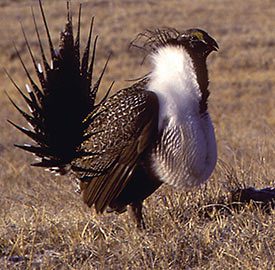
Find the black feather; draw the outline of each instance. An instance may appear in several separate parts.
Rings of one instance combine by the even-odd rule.
[[[22,25],[22,33],[40,85],[36,84],[24,62],[15,46],[15,50],[30,83],[30,87],[27,86],[28,95],[25,94],[7,72],[6,72],[11,81],[26,103],[30,108],[30,114],[25,112],[9,97],[11,102],[19,112],[32,126],[33,130],[27,129],[9,121],[14,127],[35,141],[37,145],[15,145],[26,151],[31,152],[42,158],[41,162],[33,164],[34,166],[49,167],[58,167],[62,168],[76,157],[92,155],[97,155],[97,153],[82,152],[77,150],[81,143],[91,135],[87,136],[85,130],[87,127],[87,122],[91,123],[96,117],[95,109],[96,109],[95,103],[96,95],[107,66],[110,56],[107,60],[96,82],[92,83],[94,75],[93,68],[95,64],[96,46],[98,37],[92,38],[94,17],[92,19],[87,41],[82,58],[80,55],[80,36],[81,14],[81,4],[79,8],[77,31],[76,37],[74,40],[72,18],[69,1],[67,4],[67,21],[64,29],[60,35],[59,47],[55,50],[52,40],[45,13],[41,1],[39,0],[39,5],[43,23],[46,33],[52,66],[50,66],[47,60],[33,9],[32,14],[34,25],[43,65],[43,70],[38,65]],[[104,99],[105,100],[112,87],[110,87]],[[91,44],[93,44],[92,51],[90,50]],[[89,121],[83,121],[88,117]]]

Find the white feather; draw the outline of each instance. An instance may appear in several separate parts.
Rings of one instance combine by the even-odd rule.
[[[43,73],[43,71],[42,67],[40,63],[38,63],[37,66],[39,72],[42,73]]]
[[[27,84],[25,84],[26,89],[28,93],[31,93],[32,91],[29,85]]]
[[[159,113],[159,130],[165,130],[165,138],[162,139],[166,147],[156,147],[152,152],[152,164],[156,174],[159,176],[160,180],[178,188],[189,187],[201,184],[209,178],[215,166],[217,158],[217,153],[215,135],[211,120],[208,114],[202,116],[199,112],[199,104],[202,94],[199,87],[192,59],[183,47],[167,46],[160,49],[152,55],[153,70],[150,76],[150,80],[148,90],[153,91],[158,97],[160,106]],[[167,151],[168,158],[160,151]],[[171,170],[171,163],[176,167]],[[172,138],[175,142],[170,142]]]
[[[159,121],[159,129],[162,129],[163,120],[168,116],[171,117],[182,117],[199,112],[199,102],[201,98],[201,92],[197,80],[192,60],[188,53],[181,47],[167,46],[160,49],[152,55],[153,71],[150,76],[149,90],[155,92],[159,99],[160,106]]]

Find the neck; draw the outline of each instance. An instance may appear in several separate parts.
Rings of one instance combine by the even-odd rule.
[[[208,72],[206,64],[206,59],[207,55],[201,55],[201,57],[196,57],[191,50],[188,50],[188,52],[191,57],[193,61],[197,79],[200,89],[202,96],[201,94],[200,107],[200,113],[202,114],[206,112],[208,108],[208,106],[207,101],[210,93],[209,92],[208,87],[209,85]]]
[[[168,118],[173,116],[177,120],[191,114],[198,114],[206,111],[207,105],[207,98],[206,91],[201,89],[207,89],[208,85],[208,78],[205,60],[203,65],[203,61],[199,62],[194,62],[192,56],[183,47],[167,46],[161,48],[155,53],[152,56],[153,70],[150,75],[149,90],[155,92],[159,98],[160,106],[160,113],[159,117],[160,121],[159,126],[161,129],[162,122]]]

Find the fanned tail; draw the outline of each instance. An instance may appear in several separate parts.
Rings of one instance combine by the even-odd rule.
[[[23,36],[37,75],[40,86],[35,83],[15,46],[16,52],[30,83],[26,85],[28,94],[25,94],[7,72],[11,81],[29,107],[30,113],[24,111],[11,99],[12,103],[19,112],[26,120],[31,125],[32,129],[28,129],[9,121],[12,125],[37,143],[33,145],[26,144],[22,145],[14,145],[24,150],[31,152],[40,158],[39,162],[31,165],[50,168],[55,171],[64,172],[64,168],[78,155],[77,148],[85,139],[85,128],[87,127],[84,119],[95,110],[96,106],[95,101],[99,86],[107,66],[108,59],[97,81],[93,82],[96,47],[98,36],[96,36],[92,42],[92,34],[94,18],[91,21],[90,29],[87,43],[82,58],[80,55],[80,30],[81,6],[80,4],[76,38],[74,38],[73,32],[72,17],[70,9],[70,3],[67,1],[67,22],[65,26],[65,30],[61,32],[60,39],[59,48],[55,51],[52,41],[45,14],[40,0],[39,4],[42,17],[47,36],[50,51],[51,61],[47,60],[35,17],[33,10],[32,13],[33,20],[41,55],[42,65],[36,61],[23,28],[22,28]],[[92,43],[92,51],[90,48]],[[111,86],[107,93],[111,90]]]

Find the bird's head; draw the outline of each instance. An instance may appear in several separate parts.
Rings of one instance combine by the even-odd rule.
[[[219,47],[217,43],[206,31],[196,28],[189,29],[184,31],[180,32],[173,28],[161,28],[163,29],[147,30],[143,33],[139,34],[138,37],[131,43],[135,46],[144,49],[149,53],[158,50],[159,48],[167,46],[167,45],[180,47],[181,46],[185,48],[190,54],[199,58],[205,58],[213,51],[217,51]],[[141,40],[141,45],[139,44]]]
[[[175,44],[184,46],[187,50],[201,57],[206,57],[213,51],[217,51],[219,47],[216,41],[203,30],[194,28],[196,29],[189,29],[179,34],[176,39]]]

